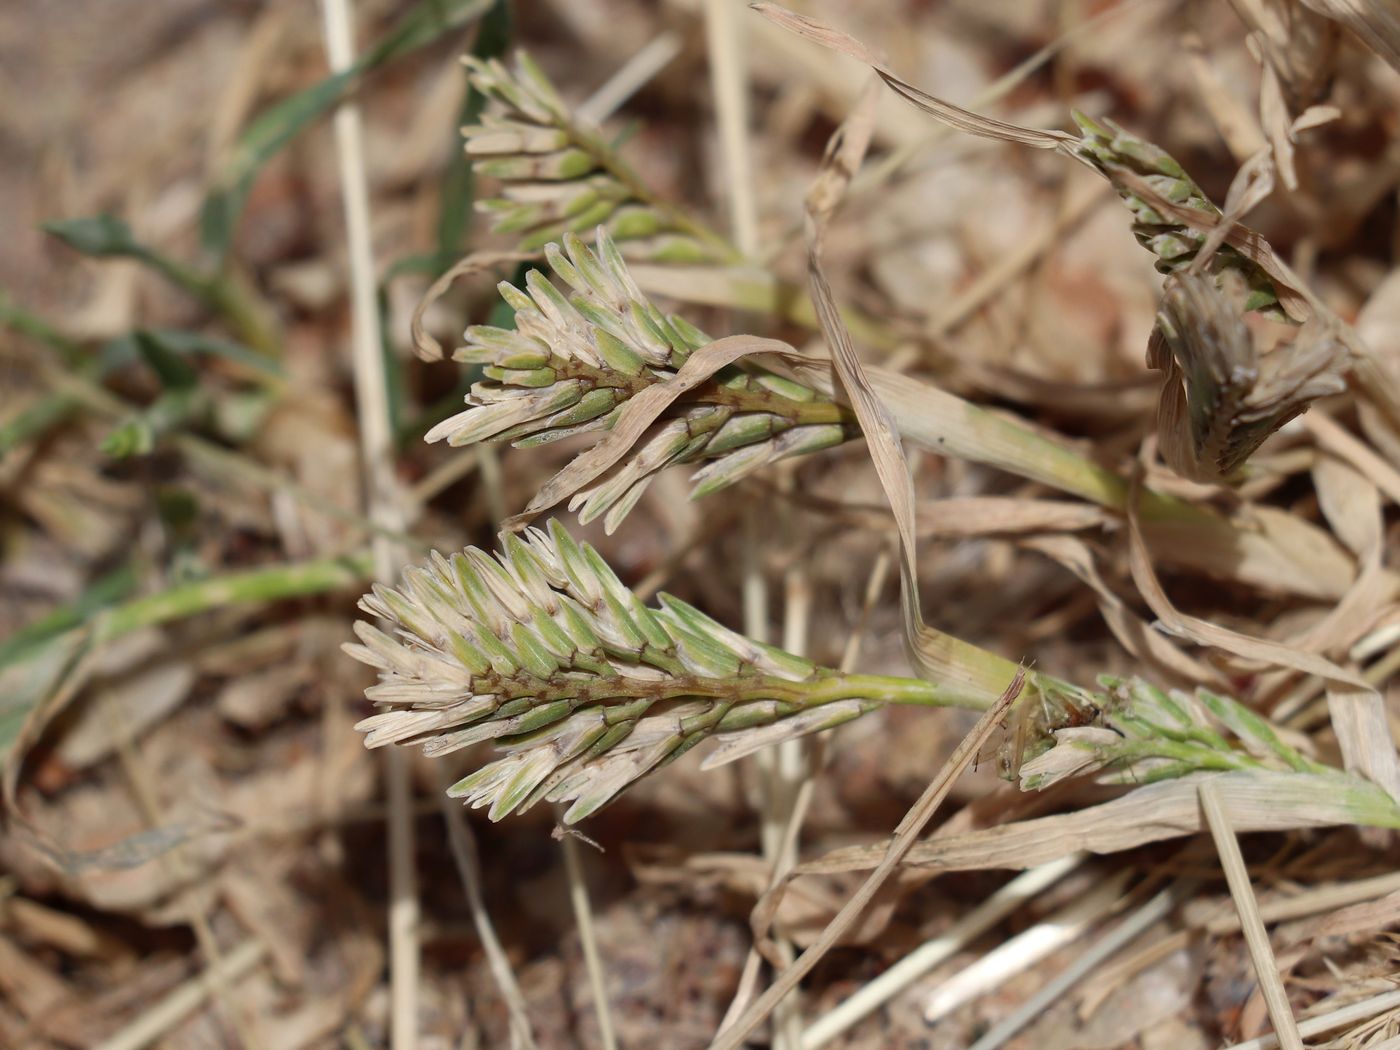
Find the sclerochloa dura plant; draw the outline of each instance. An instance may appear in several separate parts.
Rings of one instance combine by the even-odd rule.
[[[501,195],[480,201],[477,208],[491,216],[495,231],[516,235],[522,248],[534,249],[559,240],[566,233],[604,227],[614,239],[628,244],[630,256],[661,262],[737,262],[738,252],[720,236],[682,210],[657,198],[598,133],[578,119],[567,107],[541,69],[523,52],[518,53],[512,70],[496,59],[464,58],[472,87],[489,102],[479,122],[463,129],[467,153],[477,173],[501,181]]]
[[[494,556],[474,547],[408,570],[399,589],[378,586],[360,602],[363,611],[393,626],[391,635],[362,620],[347,652],[379,670],[380,681],[366,693],[382,710],[359,723],[369,747],[409,742],[436,756],[489,740],[506,753],[453,785],[448,792],[498,819],[542,801],[571,803],[562,818],[569,824],[591,815],[640,778],[712,737],[720,742],[703,764],[710,769],[784,739],[837,726],[885,705],[972,706],[964,692],[920,679],[841,673],[737,634],[677,598],[662,594],[653,609],[625,587],[598,553],[552,520],[548,530],[504,535]],[[1103,679],[1096,695],[1039,680],[1040,694],[1024,711],[1036,728],[1022,740],[1027,754],[1007,755],[1028,790],[1098,769],[1118,781],[1145,782],[1200,771],[1284,770],[1345,776],[1300,756],[1261,718],[1234,701],[1207,692],[1167,694],[1139,680]]]
[[[367,694],[382,710],[360,723],[368,745],[415,744],[434,756],[489,740],[504,753],[452,786],[451,793],[499,818],[542,801],[568,803],[566,823],[594,814],[636,780],[712,737],[719,743],[705,763],[711,767],[780,740],[833,727],[886,705],[986,707],[997,698],[959,683],[842,673],[743,637],[669,595],[647,608],[599,557],[553,520],[547,530],[504,535],[495,555],[473,548],[407,571],[399,589],[379,587],[360,604],[385,627],[357,624],[360,643],[346,648],[381,674]],[[640,290],[623,260],[733,262],[735,250],[710,230],[651,193],[598,134],[576,120],[538,69],[523,55],[512,71],[497,61],[468,60],[470,82],[490,103],[479,124],[463,129],[476,172],[501,180],[501,196],[482,203],[499,232],[515,234],[522,249],[542,248],[559,287],[539,271],[498,289],[515,314],[513,328],[471,327],[454,359],[482,370],[463,411],[426,435],[458,446],[503,439],[520,448],[613,428],[629,402],[651,386],[671,380],[710,339],[682,318],[661,313]],[[1150,363],[1164,372],[1163,450],[1177,470],[1200,479],[1226,480],[1260,442],[1315,398],[1337,390],[1347,358],[1327,332],[1304,329],[1294,344],[1259,356],[1241,317],[1249,310],[1286,320],[1278,288],[1256,262],[1181,220],[1172,208],[1220,214],[1173,157],[1108,122],[1079,117],[1080,137],[987,124],[885,76],[897,91],[964,130],[1056,148],[1108,177],[1132,213],[1134,233],[1168,276]],[[1032,673],[1002,759],[1028,790],[1080,773],[1138,783],[1201,771],[1286,771],[1350,778],[1301,756],[1264,720],[1234,701],[1202,691],[1165,693],[1141,681],[1104,679],[1090,691]],[[780,458],[825,449],[860,434],[851,411],[825,395],[751,364],[724,368],[674,400],[614,465],[573,493],[569,509],[614,531],[659,471],[672,464],[699,464],[692,495],[711,493]],[[1010,679],[1010,663],[964,645],[949,671],[975,681]],[[576,234],[594,228],[597,245],[587,247]]]
[[[494,739],[508,753],[454,785],[449,793],[489,807],[492,820],[542,800],[572,802],[564,820],[585,818],[647,772],[717,733],[728,739],[708,764],[731,760],[774,740],[839,725],[887,702],[947,706],[944,690],[932,682],[867,675],[844,675],[736,634],[685,603],[663,594],[658,608],[648,608],[624,586],[593,548],[575,542],[556,521],[547,533],[530,528],[523,537],[507,533],[495,557],[475,548],[406,572],[401,590],[378,588],[362,602],[363,610],[395,625],[395,638],[362,621],[351,654],[380,669],[381,680],[367,695],[386,710],[361,722],[369,747],[415,740],[431,755]]]
[[[673,376],[709,338],[681,317],[663,315],[636,286],[612,238],[600,227],[595,251],[571,234],[545,249],[550,267],[571,292],[566,296],[539,271],[530,271],[523,290],[504,282],[498,288],[515,313],[514,329],[474,326],[466,330],[467,344],[453,355],[456,361],[482,366],[487,379],[474,385],[467,401],[474,406],[434,427],[425,438],[461,446],[489,439],[512,440],[517,447],[530,447],[579,433],[610,429],[627,400],[647,387]],[[827,448],[851,438],[858,432],[847,409],[803,386],[775,375],[727,368],[696,389],[668,416],[651,427],[628,461],[574,496],[571,506],[585,523],[603,514],[610,533],[635,504],[657,471],[671,464],[705,462],[694,478],[696,496],[714,492],[777,459]]]
[[[495,555],[473,548],[406,571],[400,588],[377,587],[360,605],[386,629],[361,621],[349,653],[378,669],[381,680],[367,694],[382,710],[360,723],[368,745],[415,744],[434,756],[490,740],[505,753],[452,786],[451,793],[499,818],[542,801],[570,803],[563,820],[571,823],[594,813],[641,777],[710,738],[719,742],[706,765],[715,766],[782,739],[836,726],[888,704],[980,708],[995,701],[952,682],[842,673],[743,637],[670,595],[649,608],[619,580],[600,555],[551,520],[548,530],[503,535]],[[661,314],[638,290],[605,230],[594,251],[572,236],[546,252],[553,272],[571,290],[567,295],[535,271],[522,290],[503,283],[501,293],[515,310],[515,328],[471,328],[458,360],[483,366],[487,378],[472,389],[467,411],[442,423],[428,437],[461,445],[497,438],[528,446],[585,431],[606,431],[630,397],[671,377],[707,339],[683,320]],[[1090,770],[1141,781],[1200,770],[1325,770],[1285,746],[1267,723],[1227,698],[1163,693],[1143,683],[1108,681],[1092,692],[1033,673],[1004,764],[1029,788]],[[695,492],[712,491],[781,456],[825,447],[854,433],[845,409],[812,391],[764,372],[730,367],[689,391],[635,444],[633,453],[574,499],[586,519],[603,513],[616,526],[657,471],[672,463],[702,463]],[[959,660],[985,662],[965,669],[974,680],[1011,665],[968,645]]]

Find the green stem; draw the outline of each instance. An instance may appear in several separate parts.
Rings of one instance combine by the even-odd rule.
[[[1169,495],[1142,488],[1139,507],[1148,543],[1166,560],[1271,589],[1334,600],[1340,598],[1355,573],[1354,563],[1329,534],[1300,519],[1276,517],[1267,524],[1242,523]],[[1001,417],[930,384],[918,382],[903,375],[876,368],[867,370],[872,386],[894,416],[900,435],[932,451],[991,466],[1086,499],[1119,513],[1126,511],[1132,488],[1125,478],[1022,424]],[[805,370],[796,378],[830,394],[831,380]]]
[[[281,358],[282,342],[272,307],[259,297],[248,282],[231,271],[225,270],[207,284],[207,300],[211,306],[221,313],[246,345],[270,358]]]
[[[866,699],[879,704],[900,704],[930,707],[954,707],[985,711],[997,697],[969,696],[967,692],[950,683],[926,681],[922,679],[864,674],[853,674],[820,679],[801,693],[802,706],[814,706],[845,699]]]
[[[84,356],[80,344],[64,335],[42,318],[10,301],[7,296],[0,292],[0,328],[8,328],[27,336],[55,350],[69,367],[83,364]]]
[[[853,412],[846,406],[827,400],[798,401],[766,391],[751,389],[734,389],[723,386],[706,386],[696,395],[695,400],[702,403],[730,407],[739,412],[769,414],[781,417],[797,425],[842,423],[851,425],[856,422]]]
[[[112,609],[97,620],[96,640],[106,641],[145,627],[187,617],[212,609],[244,604],[262,603],[317,594],[364,583],[370,573],[370,557],[366,550],[347,555],[297,563],[283,564],[179,584],[158,593],[135,599]]]
[[[177,431],[170,435],[170,440],[183,454],[221,474],[275,493],[284,493],[317,513],[375,535],[382,535],[416,549],[425,549],[423,542],[402,531],[386,528],[360,514],[327,502],[322,495],[309,490],[297,482],[264,466],[243,454],[230,450],[195,434]],[[62,370],[47,363],[40,363],[44,376],[58,392],[55,396],[70,399],[70,403],[109,418],[126,419],[138,413],[138,409],[79,373]],[[0,442],[0,451],[7,447]]]

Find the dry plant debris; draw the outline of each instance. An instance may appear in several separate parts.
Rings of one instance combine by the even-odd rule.
[[[355,54],[304,5],[102,5],[0,9],[0,79],[20,104],[0,113],[0,632],[0,1047],[575,1047],[995,1047],[1385,1046],[1400,1036],[1396,673],[1400,668],[1400,258],[1399,21],[1381,0],[1229,0],[835,5],[613,0],[360,0]],[[370,223],[350,266],[341,193],[364,179]],[[353,385],[386,411],[363,454]],[[359,107],[363,142],[337,117],[344,101]]]

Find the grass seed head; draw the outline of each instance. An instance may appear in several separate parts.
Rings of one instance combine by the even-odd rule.
[[[486,378],[473,386],[467,400],[471,407],[431,428],[425,439],[460,446],[487,440],[510,440],[518,446],[533,446],[576,434],[610,429],[627,400],[652,385],[672,378],[708,337],[683,319],[662,313],[639,291],[612,239],[600,228],[593,248],[571,233],[547,249],[546,258],[563,289],[533,270],[520,289],[503,281],[500,292],[516,312],[513,329],[477,325],[466,330],[466,345],[454,354],[456,360],[481,367]],[[858,433],[847,410],[806,387],[771,374],[726,368],[679,400],[638,440],[631,456],[576,495],[572,505],[584,523],[602,516],[610,532],[621,522],[659,471],[672,464],[705,463],[695,478],[696,496],[716,491],[779,459],[831,447]]]
[[[414,743],[433,756],[492,740],[506,753],[455,784],[451,794],[488,808],[493,820],[545,800],[572,803],[564,818],[570,822],[591,814],[640,777],[713,735],[725,736],[727,757],[855,718],[877,703],[826,688],[838,674],[728,630],[686,603],[664,595],[658,608],[648,608],[621,582],[597,552],[551,521],[550,530],[505,536],[495,556],[473,548],[408,571],[398,589],[378,587],[361,601],[363,611],[390,624],[388,632],[362,621],[347,652],[378,670],[380,679],[366,694],[381,710],[358,724],[369,747]]]
[[[1161,214],[1127,185],[1120,173],[1126,172],[1141,178],[1164,199],[1217,216],[1221,212],[1171,154],[1152,143],[1135,136],[1107,118],[1094,119],[1076,110],[1073,115],[1083,135],[1072,151],[1108,179],[1133,214],[1133,232],[1140,244],[1156,256],[1156,269],[1164,274],[1176,273],[1192,263],[1206,240],[1206,234]],[[1242,276],[1249,290],[1244,309],[1258,311],[1273,320],[1287,322],[1273,283],[1263,269],[1229,245],[1222,245],[1210,259],[1209,268],[1213,275],[1230,269]]]
[[[625,247],[629,257],[659,262],[698,263],[725,261],[734,253],[671,207],[654,198],[596,131],[581,124],[537,65],[522,50],[511,68],[497,59],[464,58],[471,86],[488,100],[479,122],[461,129],[475,173],[501,181],[500,196],[479,201],[476,208],[492,217],[494,231],[517,235],[520,249],[533,250],[559,240],[563,235],[602,226]]]
[[[1242,279],[1229,270],[1213,278],[1182,271],[1167,279],[1147,362],[1165,374],[1158,416],[1159,446],[1169,466],[1192,481],[1216,482],[1228,479],[1265,440],[1319,398],[1343,392],[1349,360],[1345,347],[1319,321],[1303,326],[1295,339],[1261,355],[1239,305]]]
[[[1040,790],[1071,776],[1098,772],[1104,782],[1139,784],[1205,771],[1272,770],[1342,774],[1310,760],[1284,741],[1278,729],[1240,702],[1199,689],[1193,694],[1162,690],[1138,678],[1119,679],[1106,676],[1099,681],[1105,692],[1099,697],[1090,723],[1043,727],[1049,747],[1021,765],[1019,775],[1023,790]]]

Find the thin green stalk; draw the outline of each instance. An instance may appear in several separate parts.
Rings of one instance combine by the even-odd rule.
[[[296,563],[287,563],[178,584],[163,591],[126,602],[101,615],[97,623],[96,640],[106,641],[139,629],[234,605],[264,603],[319,594],[363,583],[370,575],[370,559],[367,551],[358,551],[350,554]]]
[[[70,416],[79,406],[75,399],[62,394],[51,394],[42,398],[12,418],[0,425],[0,456],[44,433]]]
[[[257,294],[229,265],[213,273],[207,273],[156,252],[142,251],[138,257],[154,270],[223,317],[243,343],[271,358],[280,357],[282,339],[269,319],[272,308],[259,300]]]
[[[1143,486],[1138,507],[1149,542],[1166,559],[1215,574],[1233,576],[1252,585],[1334,600],[1341,597],[1355,571],[1354,565],[1329,534],[1301,519],[1277,520],[1268,527],[1237,522],[1210,510]],[[890,410],[902,437],[935,452],[991,466],[1089,500],[1120,513],[1127,509],[1132,487],[1124,477],[1023,425],[1001,417],[941,389],[893,372],[869,369],[872,385]],[[830,378],[804,370],[799,378],[826,393],[831,390]]]
[[[423,543],[402,530],[381,525],[358,513],[326,502],[324,498],[287,477],[265,467],[246,456],[194,434],[175,432],[169,438],[184,455],[223,474],[257,486],[271,492],[284,493],[318,513],[374,535],[380,535],[419,550],[425,549]],[[85,408],[110,418],[123,419],[135,413],[136,408],[84,376],[45,365],[41,366],[46,379],[58,390],[56,397],[68,399],[70,405]],[[8,447],[0,439],[0,452]],[[2,440],[9,432],[7,427],[0,435]]]
[[[864,674],[852,674],[820,679],[803,689],[800,702],[804,706],[814,706],[843,699],[865,699],[877,704],[896,704],[929,707],[953,707],[985,711],[997,697],[971,696],[951,683],[926,681],[922,679]]]
[[[80,343],[65,336],[41,317],[12,302],[0,290],[0,328],[9,328],[52,348],[60,354],[66,364],[73,365],[81,363],[84,357]]]

